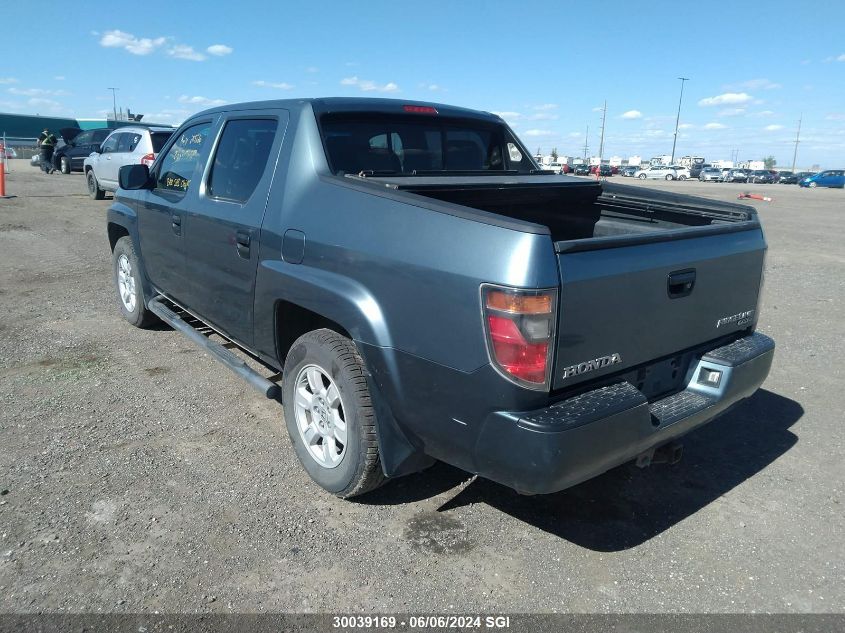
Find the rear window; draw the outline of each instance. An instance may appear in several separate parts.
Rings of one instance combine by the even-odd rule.
[[[321,127],[325,146],[332,171],[336,174],[370,172],[385,174],[407,175],[427,173],[495,171],[516,170],[528,172],[534,166],[516,149],[516,142],[505,127],[480,121],[459,120],[434,117],[346,114],[331,114],[321,117]]]
[[[150,136],[151,136],[152,148],[153,153],[158,154],[172,135],[172,132],[152,132]]]

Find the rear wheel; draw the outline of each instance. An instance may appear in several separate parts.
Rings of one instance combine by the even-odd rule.
[[[687,177],[683,175],[682,175],[677,178],[681,181],[683,181],[687,179]]]
[[[638,176],[639,179],[644,180],[647,178],[647,175],[643,173]]]
[[[305,334],[295,341],[285,360],[283,387],[284,416],[288,432],[299,460],[311,478],[325,490],[344,499],[368,492],[380,486],[385,480],[380,461],[375,414],[367,382],[365,365],[353,341],[331,330],[319,329]]]
[[[674,180],[674,178],[671,174],[667,174],[665,177],[665,180],[669,181]]]
[[[64,155],[60,160],[60,169],[61,173],[66,174],[71,174],[71,168],[70,159]]]
[[[87,172],[87,184],[89,196],[95,200],[103,200],[105,196],[105,191],[99,187],[97,180],[92,169]]]

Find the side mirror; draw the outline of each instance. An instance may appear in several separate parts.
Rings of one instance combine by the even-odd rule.
[[[127,190],[138,190],[151,188],[151,180],[148,166],[145,164],[133,164],[131,165],[125,165],[120,168],[118,180],[120,188]]]

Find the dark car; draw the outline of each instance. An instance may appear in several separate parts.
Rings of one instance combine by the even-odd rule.
[[[53,163],[63,174],[68,174],[74,171],[83,171],[83,160],[93,152],[99,151],[100,145],[103,141],[113,130],[108,128],[101,128],[84,131],[78,128],[63,128],[59,131],[65,144],[56,148],[53,157]]]
[[[575,166],[574,171],[574,175],[590,175],[591,171],[590,166],[583,164]]]
[[[778,178],[776,182],[780,184],[797,184],[799,179],[798,174],[791,172],[783,171],[779,173]]]
[[[748,182],[755,184],[771,184],[775,182],[774,178],[769,170],[753,170],[748,177]]]
[[[754,393],[770,371],[775,342],[755,331],[766,242],[754,207],[540,171],[514,132],[497,115],[439,104],[342,98],[270,101],[223,106],[193,115],[174,133],[155,161],[124,164],[104,231],[111,245],[116,304],[128,323],[142,328],[162,319],[284,408],[262,408],[285,425],[302,468],[325,490],[345,498],[366,493],[390,478],[421,471],[438,460],[529,494],[557,492],[634,459],[639,466],[681,457],[677,440]],[[125,345],[144,345],[124,361],[133,365],[174,346],[169,332],[124,337]],[[731,416],[710,437],[714,446],[743,440],[761,445],[740,416]],[[170,385],[186,385],[185,398],[202,398],[207,383],[188,373],[170,378]],[[276,464],[291,455],[279,452],[274,448],[253,461]],[[132,423],[142,425],[151,412],[139,408]],[[153,426],[149,435],[167,442],[167,432]],[[226,338],[223,344],[205,334],[211,330]]]
[[[690,175],[690,179],[699,178],[700,174],[703,169],[711,167],[711,165],[706,163],[697,163],[689,166]]]
[[[609,177],[613,176],[613,168],[608,165],[601,165],[599,172],[600,177]]]
[[[633,177],[638,170],[639,170],[639,166],[625,166],[621,171],[621,175],[624,177]]]
[[[814,175],[817,172],[807,171],[802,171],[794,174],[794,178],[795,178],[794,182],[783,183],[785,184],[800,184],[801,181]]]

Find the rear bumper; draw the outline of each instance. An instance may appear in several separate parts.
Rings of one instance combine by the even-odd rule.
[[[633,459],[642,453],[675,439],[713,419],[741,400],[753,394],[768,375],[774,354],[774,341],[762,334],[756,333],[702,355],[692,367],[684,390],[660,400],[649,403],[644,395],[629,383],[624,382],[586,392],[542,409],[528,412],[495,412],[488,415],[478,436],[474,456],[478,474],[525,493],[538,494],[555,492],[577,484]],[[717,387],[698,383],[702,370],[719,371],[721,376]]]

